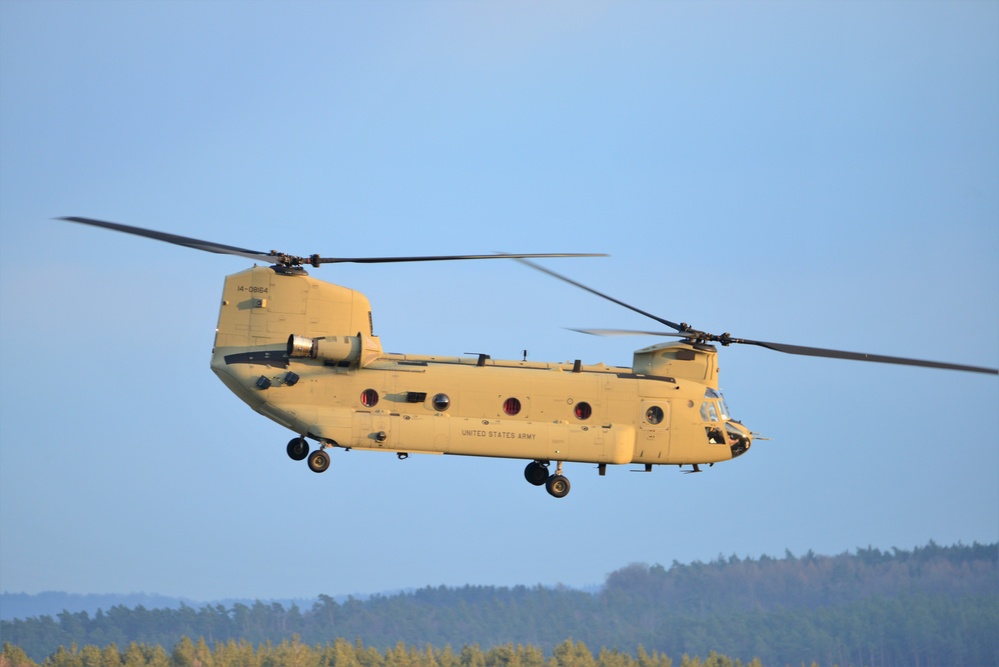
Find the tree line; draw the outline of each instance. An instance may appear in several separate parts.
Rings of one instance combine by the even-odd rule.
[[[278,644],[266,643],[255,647],[248,642],[230,640],[210,647],[203,638],[195,642],[189,638],[182,638],[169,653],[160,646],[133,644],[121,651],[114,643],[102,648],[94,646],[61,648],[39,665],[18,648],[8,643],[0,653],[0,667],[674,667],[674,660],[655,651],[649,653],[640,647],[635,656],[603,648],[596,657],[582,642],[566,640],[555,647],[549,658],[539,647],[508,644],[484,650],[477,645],[465,646],[458,653],[449,647],[438,649],[428,646],[421,648],[400,643],[383,651],[365,645],[359,640],[352,643],[342,639],[324,645],[310,646],[293,637]],[[745,663],[711,652],[707,658],[684,656],[676,663],[676,667],[764,667],[758,659]]]
[[[276,646],[295,640],[305,646],[337,646],[336,640],[362,640],[366,647],[387,651],[400,646],[484,646],[487,652],[499,647],[530,646],[551,653],[570,637],[611,652],[632,651],[639,646],[679,661],[682,655],[710,656],[713,651],[747,662],[759,657],[765,664],[880,665],[999,664],[999,544],[941,547],[933,543],[910,551],[861,549],[851,554],[748,559],[721,556],[708,563],[628,566],[610,574],[601,590],[593,594],[565,588],[464,586],[459,588],[429,587],[407,593],[340,602],[322,595],[308,609],[265,602],[170,609],[116,606],[93,614],[66,613],[0,622],[0,636],[39,661],[71,646],[178,646],[184,637],[203,639],[206,646]],[[358,667],[385,667],[362,662]]]

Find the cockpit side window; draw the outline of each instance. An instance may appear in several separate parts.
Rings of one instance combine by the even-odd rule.
[[[718,427],[705,427],[705,430],[709,444],[726,444],[726,441],[724,433],[722,429]]]

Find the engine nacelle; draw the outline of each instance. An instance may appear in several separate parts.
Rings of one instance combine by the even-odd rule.
[[[290,358],[306,358],[317,359],[330,362],[339,362],[343,361],[357,363],[361,360],[362,341],[360,336],[335,336],[312,338],[291,334],[287,344],[287,351]]]

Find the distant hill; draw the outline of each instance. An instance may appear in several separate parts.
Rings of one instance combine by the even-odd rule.
[[[208,605],[213,606],[220,604],[228,607],[237,604],[253,604],[255,600],[234,598],[207,602],[147,593],[131,594],[73,594],[61,592],[45,592],[37,594],[11,593],[0,593],[0,621],[46,616],[54,617],[65,611],[73,613],[84,612],[93,615],[99,610],[108,610],[114,607],[136,608],[140,606],[146,609],[178,609],[183,606],[198,608]],[[281,599],[276,601],[285,606],[300,605],[311,605],[314,600]],[[343,602],[351,596],[344,595],[333,598]],[[366,596],[356,596],[362,599]]]
[[[141,594],[122,595],[106,594],[72,594],[60,592],[45,592],[37,594],[11,593],[0,593],[0,620],[7,621],[15,619],[42,616],[54,616],[63,611],[95,613],[98,609],[109,609],[115,606],[175,609],[186,603],[190,605],[191,601],[159,595]]]
[[[804,555],[754,559],[720,558],[707,564],[631,565],[611,574],[596,594],[566,588],[473,586],[425,588],[410,592],[342,600],[323,595],[309,605],[255,602],[162,608],[115,606],[96,612],[62,613],[0,622],[0,635],[40,661],[61,646],[141,643],[173,647],[182,637],[203,638],[209,643],[245,640],[254,645],[299,637],[308,645],[324,644],[342,638],[380,649],[405,644],[438,647],[528,645],[550,651],[569,637],[590,647],[633,652],[640,646],[679,659],[683,654],[708,655],[712,650],[747,662],[758,656],[766,664],[955,664],[999,664],[999,544],[941,547],[933,543],[910,551],[865,549],[833,556]]]

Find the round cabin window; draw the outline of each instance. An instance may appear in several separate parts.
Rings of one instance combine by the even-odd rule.
[[[575,405],[574,412],[575,417],[580,420],[587,420],[592,414],[592,409],[589,403],[585,402],[580,402]]]
[[[505,400],[503,405],[503,409],[506,414],[512,416],[517,415],[521,410],[521,402],[516,398],[512,397]]]
[[[378,402],[379,396],[377,391],[369,388],[361,392],[360,401],[365,407],[374,407]]]
[[[443,393],[437,393],[432,399],[432,405],[434,410],[442,412],[448,409],[450,402],[449,396]]]
[[[646,412],[645,417],[647,422],[654,425],[660,424],[664,418],[664,412],[662,408],[658,406],[651,406]]]

